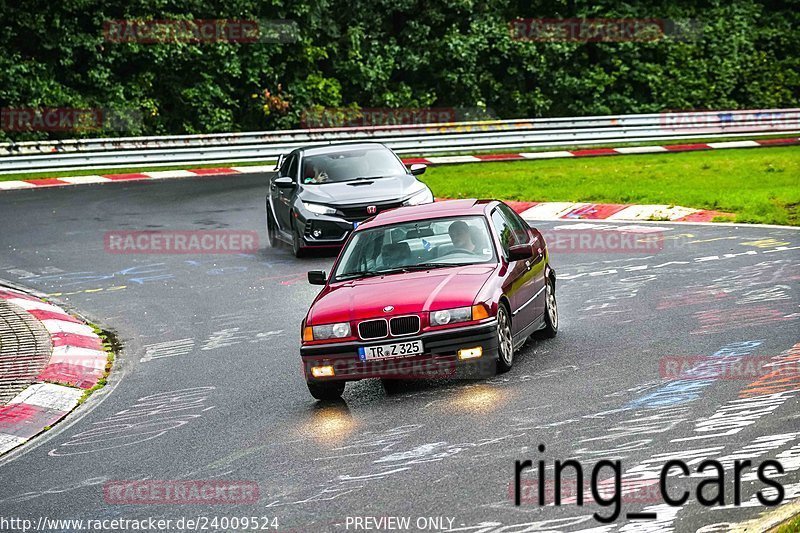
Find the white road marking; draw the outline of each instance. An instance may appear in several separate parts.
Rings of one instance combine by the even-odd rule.
[[[521,215],[524,219],[537,220],[549,220],[558,219],[565,214],[578,208],[589,205],[588,203],[561,202],[547,202],[532,207],[523,212]]]
[[[741,141],[735,141],[717,142],[709,143],[707,144],[713,148],[732,148],[755,147],[759,147],[760,145],[758,142],[750,140],[743,140]]]
[[[230,167],[231,169],[241,173],[251,173],[272,172],[275,170],[274,165],[258,165],[250,166],[234,167]]]
[[[22,403],[65,412],[71,411],[77,404],[78,400],[83,395],[83,390],[49,383],[42,383],[32,385],[19,394],[8,403],[13,404]]]
[[[637,146],[635,147],[623,147],[615,148],[615,152],[616,151],[622,154],[634,154],[649,153],[668,152],[667,148],[660,146]]]
[[[36,185],[23,181],[19,180],[12,180],[8,181],[0,181],[0,189],[11,190],[9,189],[14,189],[35,188]]]
[[[47,311],[64,315],[66,314],[63,309],[48,303],[41,301],[22,298],[14,298],[6,300],[26,310],[40,310]]]
[[[54,319],[47,319],[42,321],[42,323],[49,333],[73,333],[78,335],[91,336],[96,336],[94,330],[89,326],[77,323]]]
[[[145,346],[145,355],[140,360],[140,362],[147,362],[156,359],[186,355],[190,354],[194,349],[195,341],[191,338],[182,339],[153,344]]]
[[[429,157],[426,159],[432,163],[446,164],[451,163],[458,163],[479,162],[482,160],[474,156],[468,155],[463,155],[461,156],[449,156]]]
[[[638,220],[667,219],[669,220],[678,219],[698,211],[697,209],[688,208],[679,206],[659,205],[632,205],[622,210],[607,217],[608,220]]]
[[[196,177],[196,174],[187,170],[170,170],[166,171],[162,171],[144,172],[143,174],[153,179],[173,178],[188,177]]]
[[[27,439],[13,435],[2,433],[0,433],[0,455],[1,455],[10,450],[22,444],[27,441]]]
[[[528,152],[520,153],[521,156],[527,159],[546,159],[553,158],[576,157],[571,152],[567,151],[548,151],[544,152]]]
[[[75,184],[102,183],[107,182],[113,180],[97,175],[89,175],[87,176],[64,177],[58,179],[65,182]]]

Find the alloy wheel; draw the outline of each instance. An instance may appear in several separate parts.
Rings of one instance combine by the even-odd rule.
[[[510,323],[506,309],[502,306],[498,308],[497,319],[498,348],[500,363],[505,370],[509,369],[513,363],[513,341]]]

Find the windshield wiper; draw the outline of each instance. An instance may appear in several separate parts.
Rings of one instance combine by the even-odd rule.
[[[378,270],[366,271],[358,271],[346,273],[336,277],[336,281],[340,281],[364,277],[371,277],[405,272],[409,272],[416,269],[416,265],[410,265],[408,266],[401,266]]]
[[[420,263],[403,267],[409,270],[424,270],[436,268],[447,267],[453,267],[466,266],[476,264],[480,262],[455,262],[451,263],[439,262],[427,262],[425,263]]]
[[[446,267],[455,267],[479,264],[480,262],[443,263],[437,262],[423,263],[401,266],[385,269],[369,271],[361,271],[349,272],[335,277],[336,281],[342,281],[350,279],[354,279],[364,277],[371,277],[399,273]]]
[[[355,271],[336,276],[335,281],[342,281],[351,279],[355,279],[364,277],[368,277],[380,275],[380,272],[374,271]]]
[[[377,179],[381,179],[393,177],[403,175],[401,174],[389,174],[391,175],[371,176],[360,176],[346,181],[365,181]]]
[[[337,281],[341,281],[349,279],[353,279],[365,277],[371,277],[383,275],[408,271],[405,267],[398,267],[396,268],[384,269],[380,270],[364,271],[358,271],[346,273],[338,276],[336,278]]]

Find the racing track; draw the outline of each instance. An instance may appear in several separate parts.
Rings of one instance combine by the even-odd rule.
[[[664,249],[652,253],[554,254],[562,328],[556,340],[526,344],[511,373],[486,381],[413,384],[388,397],[377,380],[348,385],[343,404],[318,407],[306,391],[298,362],[299,324],[317,289],[304,282],[305,270],[330,266],[331,256],[296,261],[287,251],[261,248],[255,256],[120,255],[104,253],[103,232],[124,229],[257,229],[263,241],[265,176],[253,175],[219,179],[201,178],[0,193],[0,278],[48,293],[119,335],[125,347],[108,386],[60,425],[0,462],[0,507],[4,516],[96,519],[198,516],[277,516],[283,531],[345,531],[346,516],[452,516],[455,531],[575,531],[602,526],[591,517],[597,506],[540,507],[529,501],[515,509],[510,492],[515,460],[579,458],[587,472],[599,459],[619,459],[628,473],[661,467],[666,460],[688,456],[718,458],[740,451],[756,462],[779,456],[788,471],[780,479],[789,497],[800,498],[800,402],[796,380],[761,407],[737,407],[736,400],[774,389],[751,387],[756,378],[670,381],[661,377],[658,364],[666,356],[717,356],[732,352],[776,357],[798,343],[799,233],[783,228],[648,224],[664,229]],[[107,504],[102,485],[109,480],[221,479],[257,481],[261,493],[257,504],[198,506]],[[745,476],[742,508],[705,509],[693,495],[682,509],[642,498],[623,504],[619,521],[595,531],[694,531],[703,526],[755,517],[763,508],[752,498],[764,485]],[[630,521],[626,512],[656,511],[657,520]],[[733,483],[729,466],[726,470],[726,501],[730,504]],[[547,230],[574,224],[562,221],[537,224]],[[728,425],[707,426],[714,412]],[[140,408],[170,402],[173,408]],[[540,524],[502,529],[500,525]]]

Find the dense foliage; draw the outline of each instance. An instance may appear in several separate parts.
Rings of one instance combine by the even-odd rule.
[[[487,108],[501,118],[647,112],[681,109],[729,109],[797,106],[800,89],[800,5],[797,1],[715,0],[483,0],[58,0],[0,0],[0,108],[53,107],[136,110],[142,114],[126,131],[102,132],[109,135],[197,133],[297,128],[305,109],[348,106],[405,108],[436,107]],[[222,18],[295,20],[299,32],[287,43],[145,43],[111,42],[103,34],[104,21],[124,19],[218,19]],[[640,18],[691,21],[694,34],[672,35],[649,42],[534,42],[512,39],[508,23],[515,18]],[[0,132],[0,140],[76,136],[76,132]]]

